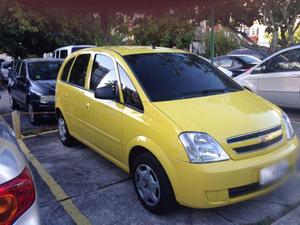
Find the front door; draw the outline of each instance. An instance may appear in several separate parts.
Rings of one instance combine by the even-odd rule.
[[[85,136],[85,140],[98,149],[101,153],[111,157],[120,162],[122,162],[122,122],[123,104],[120,103],[118,89],[118,80],[114,61],[110,56],[98,54],[95,57],[92,68],[89,87],[89,91],[85,91],[84,104],[84,116],[87,129]],[[108,100],[96,99],[94,96],[95,89],[106,86],[113,86],[116,96],[117,96],[115,100]]]
[[[300,107],[300,49],[294,49],[282,53],[272,58],[265,63],[265,72],[262,72],[261,76],[259,80],[259,87],[258,94],[271,101],[279,105],[289,107]]]

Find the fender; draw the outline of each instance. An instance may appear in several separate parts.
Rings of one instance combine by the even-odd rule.
[[[126,146],[125,151],[125,160],[126,158],[125,165],[129,167],[129,156],[132,149],[137,146],[142,147],[146,149],[152,153],[157,159],[160,163],[164,169],[169,179],[174,191],[177,201],[182,198],[180,196],[181,194],[180,187],[176,181],[177,181],[176,174],[169,158],[161,148],[161,147],[152,140],[150,138],[143,136],[137,136],[129,141]]]

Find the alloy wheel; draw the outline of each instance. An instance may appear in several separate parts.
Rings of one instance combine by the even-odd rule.
[[[61,117],[58,119],[58,125],[59,135],[62,141],[66,141],[67,137],[66,139],[67,132],[64,119]]]

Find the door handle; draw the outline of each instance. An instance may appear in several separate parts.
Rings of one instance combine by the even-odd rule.
[[[88,111],[90,108],[90,103],[87,103],[85,107]]]
[[[68,97],[68,95],[69,94],[65,93],[64,92],[63,97]]]

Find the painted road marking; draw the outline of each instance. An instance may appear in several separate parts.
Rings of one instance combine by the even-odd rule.
[[[91,223],[80,211],[74,204],[72,200],[70,198],[65,192],[62,188],[55,180],[46,170],[36,157],[33,155],[26,145],[22,139],[16,139],[19,144],[21,149],[27,158],[35,168],[43,181],[44,181],[57,200],[63,207],[76,224],[81,225],[91,225]],[[7,127],[12,130],[10,126],[0,114],[0,121],[1,121],[6,124]]]
[[[19,142],[20,147],[28,159],[36,169],[41,178],[47,185],[57,200],[63,207],[65,210],[78,225],[91,225],[90,221],[86,218],[74,204],[70,198],[65,192],[62,188],[55,180],[46,170],[36,157],[32,154],[22,139],[18,139],[18,144]]]

